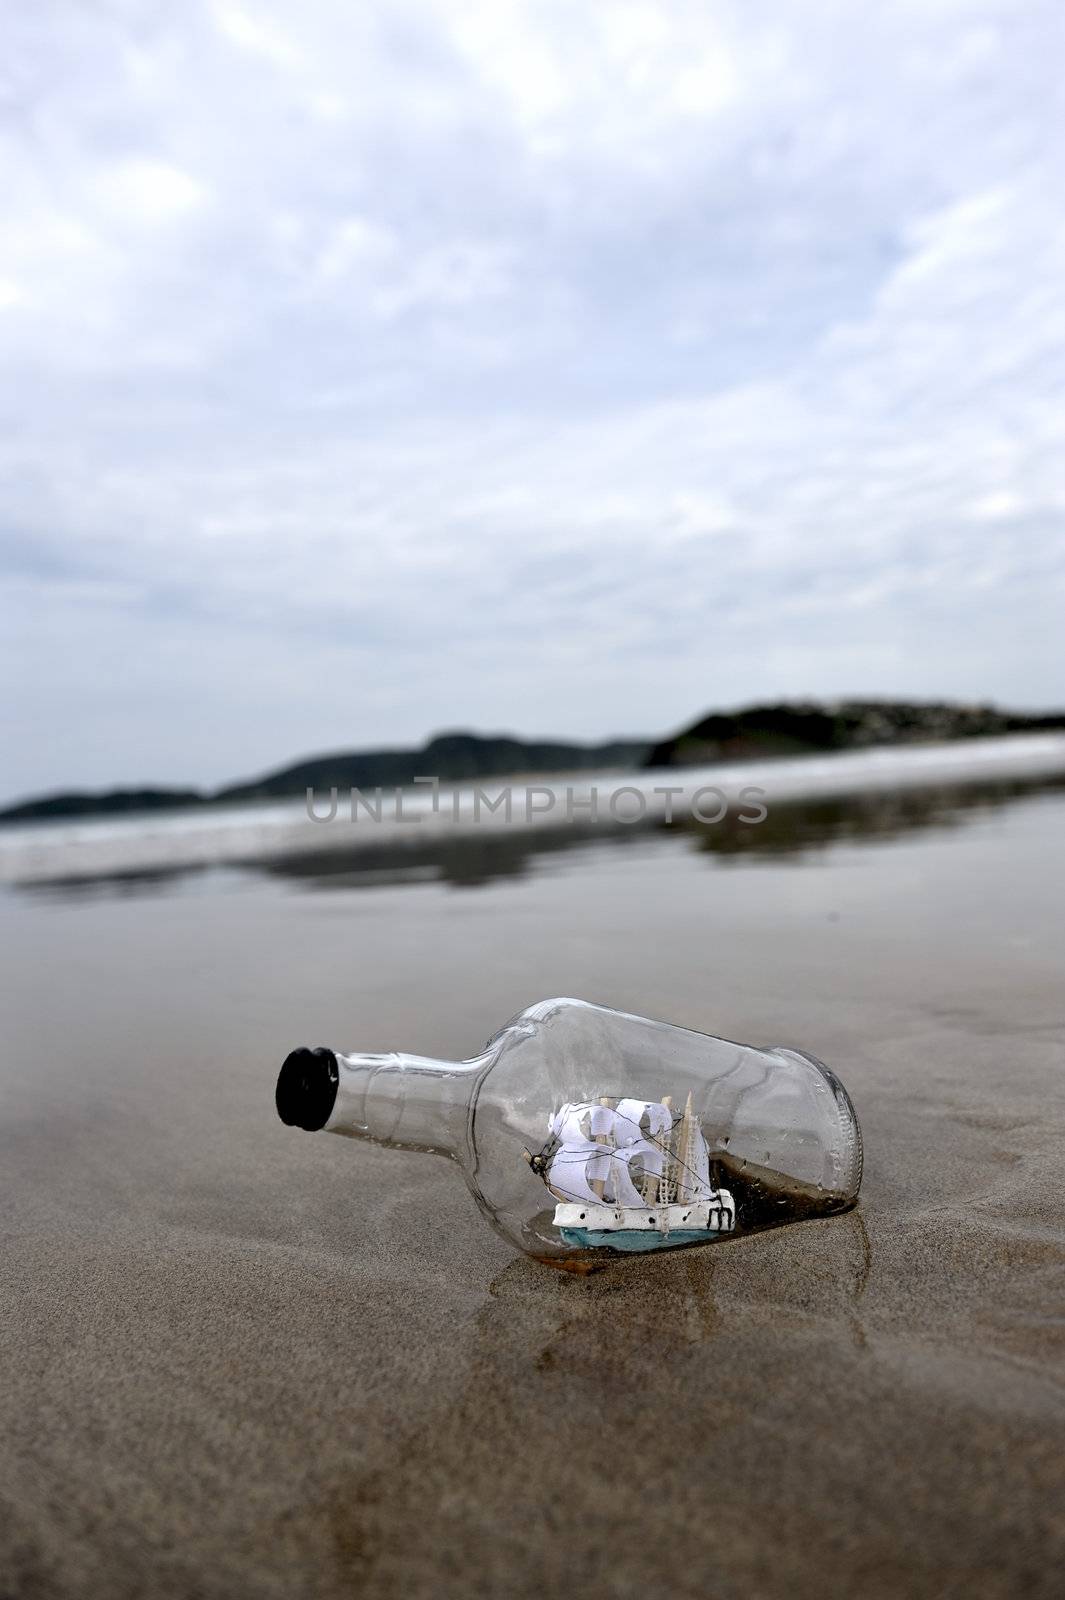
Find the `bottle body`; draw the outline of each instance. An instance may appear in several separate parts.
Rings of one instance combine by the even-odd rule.
[[[460,1063],[437,1063],[424,1058],[297,1051],[285,1064],[277,1091],[282,1120],[402,1147],[436,1151],[456,1158],[486,1219],[510,1241],[533,1256],[561,1264],[593,1263],[602,1257],[713,1241],[724,1234],[848,1208],[857,1198],[862,1162],[861,1135],[849,1096],[831,1072],[813,1058],[787,1048],[758,1049],[577,1000],[555,998],[530,1007],[505,1026],[476,1058]]]

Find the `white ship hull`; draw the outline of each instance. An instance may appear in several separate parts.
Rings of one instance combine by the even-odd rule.
[[[585,1233],[625,1233],[638,1232],[667,1235],[672,1233],[707,1232],[731,1232],[735,1225],[735,1204],[730,1193],[722,1188],[705,1200],[683,1204],[675,1203],[664,1206],[621,1207],[606,1203],[578,1202],[560,1202],[555,1209],[554,1220],[556,1227]]]

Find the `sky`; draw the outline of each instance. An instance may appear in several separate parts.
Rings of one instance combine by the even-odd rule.
[[[483,0],[287,0],[0,0],[0,526],[5,694],[0,799],[55,787],[236,780],[321,750],[417,742],[447,727],[588,738],[670,732],[708,710],[770,697],[949,696],[1036,708],[1065,703],[1065,114],[1060,87],[1065,15],[1058,0],[736,0]]]

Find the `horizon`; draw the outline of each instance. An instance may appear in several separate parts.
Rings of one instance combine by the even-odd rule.
[[[427,749],[436,741],[451,737],[470,737],[484,742],[511,741],[524,745],[561,744],[585,749],[618,744],[654,746],[680,736],[700,722],[715,715],[732,715],[776,705],[798,708],[810,705],[828,711],[847,705],[910,705],[932,708],[941,706],[954,710],[982,710],[1012,716],[1065,715],[1060,706],[1020,707],[996,701],[952,700],[923,696],[894,699],[884,696],[843,696],[814,699],[798,697],[776,701],[762,700],[708,708],[678,724],[659,731],[608,733],[588,738],[571,737],[542,732],[527,734],[508,729],[485,729],[454,725],[433,729],[420,740],[377,744],[349,743],[275,759],[254,772],[229,775],[216,782],[200,783],[190,779],[157,780],[151,777],[91,785],[74,782],[57,787],[12,795],[0,793],[0,812],[22,805],[66,796],[102,797],[129,792],[186,792],[208,800],[223,792],[268,778],[287,769],[330,758],[357,755],[417,753]]]
[[[0,360],[8,377],[0,474],[5,679],[16,688],[3,735],[4,794],[181,782],[207,787],[269,768],[280,750],[410,747],[427,727],[552,727],[555,739],[598,740],[602,727],[683,725],[711,705],[805,698],[938,699],[1050,708],[1065,702],[1060,616],[1065,590],[1065,336],[1059,311],[1065,256],[1060,170],[1065,152],[1049,0],[962,0],[940,9],[897,0],[870,14],[827,0],[804,7],[627,3],[577,12],[514,0],[486,8],[435,0],[353,9],[334,0],[246,8],[234,0],[71,8],[46,0],[9,17],[10,112],[0,152],[8,202],[0,232]]]

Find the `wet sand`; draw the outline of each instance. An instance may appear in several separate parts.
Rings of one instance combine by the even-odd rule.
[[[553,850],[459,854],[372,870],[361,858],[7,889],[0,901],[7,964],[0,1122],[5,1195],[0,1372],[0,1594],[20,1597],[645,1596],[1036,1596],[1057,1594],[1065,1551],[1065,1015],[1060,854],[1065,798],[1056,792],[799,807],[764,832],[640,833]],[[867,1168],[860,1207],[850,1215],[617,1265],[578,1280],[521,1259],[482,1222],[456,1167],[283,1128],[272,1109],[277,1063],[301,1042],[466,1055],[529,1000],[566,992],[757,1043],[792,1043],[825,1058],[847,1082],[864,1126]]]

